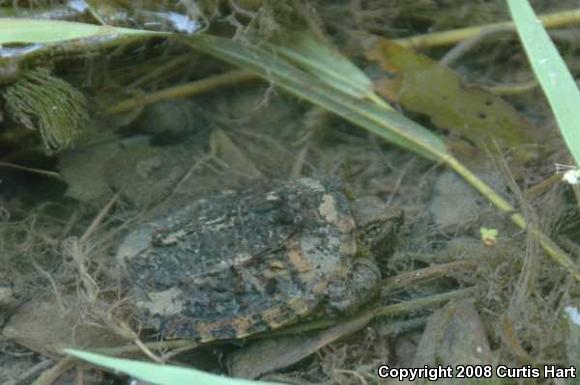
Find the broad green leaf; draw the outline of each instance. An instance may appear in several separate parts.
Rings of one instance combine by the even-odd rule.
[[[430,117],[433,124],[448,131],[454,136],[466,138],[476,146],[484,148],[496,142],[504,149],[509,148],[514,149],[513,154],[516,160],[529,160],[533,153],[526,144],[538,142],[541,132],[511,105],[502,99],[480,88],[467,86],[456,72],[440,63],[386,38],[380,37],[368,37],[367,42],[366,57],[379,65],[383,72],[381,76],[375,78],[375,88],[378,93],[410,110]]]
[[[580,93],[576,84],[559,53],[536,15],[527,0],[508,0],[507,2],[518,32],[535,74],[539,81],[552,109],[564,139],[577,164],[580,165],[580,116],[579,112],[580,102]]]
[[[231,378],[213,374],[194,369],[168,365],[162,365],[132,360],[115,358],[77,350],[67,349],[66,353],[95,365],[109,369],[116,372],[125,374],[145,382],[158,385],[267,385],[281,385],[276,383]]]
[[[125,35],[167,35],[166,33],[115,27],[57,20],[45,20],[10,18],[0,18],[0,45],[19,43],[34,44],[54,43],[77,39],[96,38],[94,37],[113,38]]]

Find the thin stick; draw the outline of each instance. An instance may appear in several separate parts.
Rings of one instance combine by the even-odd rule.
[[[28,167],[10,163],[0,161],[0,166],[10,168],[27,172],[61,180],[62,180],[62,178],[60,174],[56,172],[41,169],[33,168]]]
[[[461,57],[478,45],[484,40],[488,37],[496,34],[513,31],[513,27],[499,26],[501,27],[490,28],[486,28],[482,30],[479,34],[467,39],[460,42],[454,47],[445,54],[439,61],[440,64],[449,67],[456,61]]]
[[[456,44],[462,41],[484,33],[489,29],[504,28],[508,28],[515,31],[514,23],[510,22],[499,22],[480,26],[464,28],[428,34],[418,35],[411,37],[398,39],[394,40],[399,44],[417,49],[421,48],[445,46]],[[539,19],[542,21],[545,28],[557,28],[580,22],[580,9],[570,10],[540,16]]]
[[[54,383],[60,376],[73,367],[74,361],[71,357],[66,357],[61,360],[55,365],[49,369],[45,371],[34,381],[34,385],[50,385]]]
[[[531,80],[518,83],[511,83],[492,85],[487,85],[483,84],[477,85],[481,88],[496,95],[515,95],[525,93],[533,90],[537,88],[539,84],[535,78]]]
[[[477,287],[471,287],[464,289],[460,289],[453,291],[407,301],[392,305],[387,306],[373,310],[373,317],[390,317],[405,314],[435,306],[439,306],[444,303],[462,298],[469,298],[482,288]]]
[[[472,269],[477,266],[475,261],[466,260],[466,261],[461,260],[448,263],[435,265],[421,269],[407,272],[391,277],[387,278],[382,282],[381,287],[382,290],[391,291],[401,288],[409,287],[421,281],[429,280],[448,275],[454,272]]]
[[[536,227],[527,223],[523,215],[519,213],[499,194],[481,180],[464,166],[456,159],[452,157],[448,157],[445,161],[451,168],[465,179],[470,184],[489,200],[499,209],[505,213],[509,214],[511,220],[520,228],[528,231],[537,239],[544,250],[554,261],[566,269],[576,280],[580,281],[580,269],[561,248],[540,230]]]
[[[482,290],[478,287],[474,286],[469,288],[461,289],[410,300],[399,303],[368,310],[355,316],[355,318],[371,316],[372,320],[376,317],[393,317],[407,314],[428,308],[439,306],[449,301],[473,296],[477,291]],[[282,335],[294,335],[314,330],[318,330],[330,327],[346,320],[343,319],[323,319],[267,333],[269,337],[273,337]],[[262,336],[258,336],[249,336],[248,341]]]
[[[110,211],[117,201],[119,196],[119,192],[112,197],[98,214],[93,220],[89,226],[79,240],[80,245],[81,244],[85,243],[88,239],[95,231],[100,225],[105,217]]]
[[[164,89],[145,95],[124,100],[109,108],[107,112],[112,114],[126,112],[136,108],[141,107],[164,100],[188,97],[206,92],[229,85],[252,80],[258,79],[258,76],[250,72],[243,70],[236,70],[225,73],[209,77],[196,81]]]

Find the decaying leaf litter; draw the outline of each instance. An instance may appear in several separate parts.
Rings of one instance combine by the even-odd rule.
[[[386,281],[377,306],[382,307],[468,288],[477,288],[464,294],[475,303],[476,311],[463,302],[452,302],[429,319],[430,312],[415,309],[414,313],[362,322],[360,331],[336,342],[331,329],[322,335],[297,333],[296,358],[319,349],[319,353],[276,375],[278,381],[291,381],[357,383],[373,380],[378,363],[405,365],[504,362],[516,365],[545,363],[572,364],[575,340],[570,337],[563,307],[574,304],[576,283],[562,268],[543,255],[536,238],[517,231],[506,218],[450,171],[389,144],[328,113],[292,97],[272,85],[255,82],[204,92],[184,100],[169,100],[116,115],[108,114],[118,101],[142,98],[159,91],[233,70],[228,65],[164,39],[119,47],[88,59],[65,56],[50,69],[92,99],[91,121],[82,127],[82,135],[74,139],[74,148],[44,158],[41,146],[4,111],[6,129],[2,133],[3,162],[59,172],[61,182],[3,167],[2,216],[3,297],[0,305],[5,322],[3,343],[9,352],[3,362],[7,368],[23,345],[31,352],[31,368],[49,358],[58,362],[60,349],[69,345],[88,349],[107,346],[110,352],[155,341],[155,336],[141,335],[126,308],[127,303],[112,256],[124,233],[166,198],[195,199],[219,190],[247,185],[258,179],[339,176],[352,197],[372,195],[405,210],[406,220],[395,254],[382,262]],[[557,183],[538,189],[553,172],[553,164],[566,162],[566,154],[552,126],[551,116],[536,90],[510,96],[507,100],[522,113],[515,118],[535,127],[525,132],[537,139],[503,145],[499,139],[488,144],[453,129],[420,105],[413,107],[413,98],[388,100],[405,108],[406,115],[444,135],[447,147],[522,212],[528,221],[550,235],[571,256],[576,255],[577,209],[569,188]],[[255,9],[250,2],[228,10],[209,7],[203,10],[217,31],[227,29],[246,45],[266,41],[280,44],[280,38],[294,22],[333,42],[355,63],[371,72],[378,82],[399,77],[397,72],[386,75],[364,59],[371,51],[365,44],[369,34],[397,39],[433,30],[446,30],[466,26],[465,14],[474,18],[472,26],[508,19],[502,2],[439,8],[429,3],[403,6],[385,1],[354,2],[348,8],[314,3],[315,14],[306,5],[265,2]],[[454,100],[468,99],[477,86],[510,85],[533,79],[513,34],[508,32],[483,40],[450,65],[467,83],[459,87]],[[553,34],[574,72],[575,28],[569,27]],[[440,339],[446,329],[476,330],[477,339],[467,346],[449,345],[450,340]],[[184,354],[174,359],[198,366],[214,370],[224,370],[217,359],[206,358],[211,349],[192,356]],[[497,243],[489,248],[480,239],[481,227],[498,229]],[[1,381],[27,381],[50,372],[41,364],[28,378],[21,378],[22,370]],[[232,353],[231,362],[261,356],[251,350]],[[512,152],[519,146],[536,156],[521,163]],[[450,47],[422,51],[437,61]],[[176,355],[153,346],[148,349],[157,359]],[[556,12],[538,3],[533,3],[538,13]],[[484,355],[470,354],[475,345],[484,345]],[[559,10],[573,9],[573,4],[561,3]],[[341,328],[349,330],[345,320],[332,328]],[[266,338],[262,344],[277,345]],[[39,190],[53,193],[42,197]]]

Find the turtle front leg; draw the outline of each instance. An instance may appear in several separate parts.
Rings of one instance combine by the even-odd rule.
[[[376,263],[372,259],[360,257],[356,259],[346,275],[345,280],[337,279],[332,281],[329,286],[328,295],[328,310],[332,315],[341,314],[351,314],[375,297],[376,297],[381,279],[381,273]]]

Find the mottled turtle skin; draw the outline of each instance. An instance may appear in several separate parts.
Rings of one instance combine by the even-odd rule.
[[[223,192],[206,199],[201,199],[151,221],[127,236],[118,251],[118,256],[126,272],[126,283],[135,305],[136,316],[143,326],[154,329],[165,338],[185,338],[203,342],[240,338],[288,325],[314,315],[355,308],[370,296],[381,277],[373,261],[356,259],[358,235],[349,203],[337,182],[304,178],[275,184],[260,184],[244,190]]]

